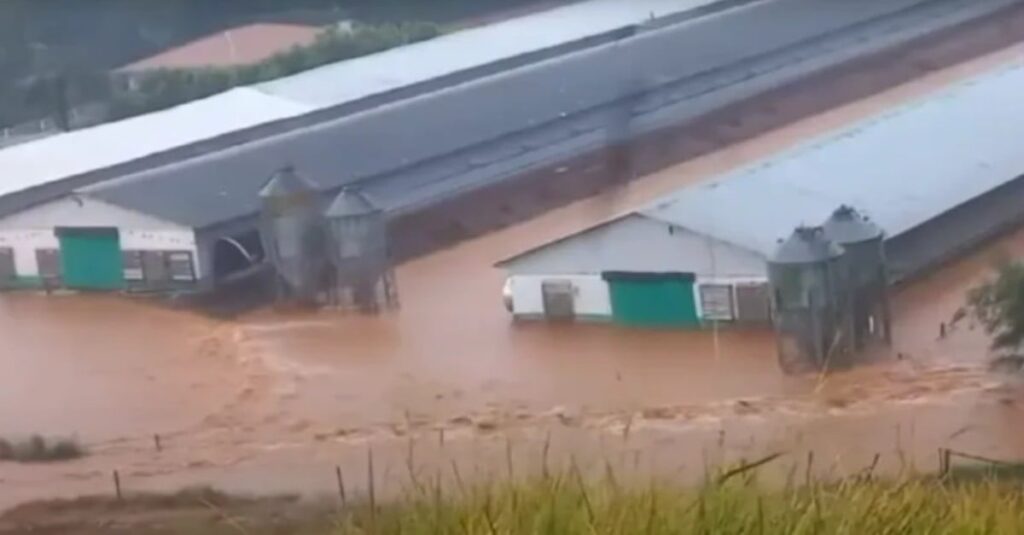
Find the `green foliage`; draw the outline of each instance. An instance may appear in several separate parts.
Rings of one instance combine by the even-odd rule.
[[[676,487],[653,485],[646,488],[623,489],[609,482],[585,486],[574,482],[572,478],[554,478],[516,486],[487,486],[445,497],[433,492],[415,494],[394,506],[384,507],[371,516],[367,510],[358,511],[345,518],[336,533],[424,534],[449,533],[544,534],[747,534],[838,534],[901,533],[905,534],[986,533],[1021,533],[1024,528],[1024,494],[1020,487],[991,480],[960,483],[923,479],[898,482],[852,479],[840,483],[774,491],[759,488],[750,478],[714,484],[692,491]]]
[[[1006,261],[1000,264],[995,277],[970,290],[967,297],[967,312],[982,325],[993,340],[992,344],[995,349],[1017,349],[1024,340],[1024,264]]]
[[[432,38],[441,34],[441,28],[435,24],[422,22],[376,25],[357,25],[349,29],[334,29],[323,32],[310,45],[294,47],[256,64],[226,68],[182,69],[162,69],[144,73],[138,79],[138,85],[134,90],[120,92],[112,99],[112,118],[122,118],[162,109],[222,92],[233,87],[258,83],[290,75],[327,64],[349,59]]]
[[[737,470],[723,471],[698,488],[655,483],[645,485],[624,483],[610,469],[602,480],[585,482],[578,469],[525,481],[499,481],[477,485],[441,483],[441,477],[421,480],[399,499],[370,507],[370,501],[351,501],[339,509],[337,504],[301,502],[292,497],[272,498],[235,497],[209,489],[192,489],[169,495],[133,495],[120,502],[109,496],[49,502],[41,509],[28,503],[26,511],[37,510],[46,517],[62,515],[123,526],[117,533],[145,534],[168,533],[168,524],[178,533],[205,533],[213,535],[236,533],[294,533],[351,535],[518,534],[526,535],[659,534],[861,535],[886,533],[916,535],[1024,533],[1024,488],[1020,484],[1018,468],[1006,478],[987,467],[957,476],[955,471],[944,477],[914,477],[892,480],[875,478],[869,473],[834,482],[807,481],[804,485],[781,487],[761,486],[753,473],[756,463]],[[104,513],[89,517],[88,511]]]
[[[75,459],[85,455],[85,450],[74,439],[54,439],[48,440],[38,435],[34,435],[23,441],[11,441],[0,438],[0,461],[13,461],[26,463],[31,462],[46,462]]]

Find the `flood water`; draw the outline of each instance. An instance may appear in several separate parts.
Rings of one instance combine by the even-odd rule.
[[[662,476],[705,463],[709,454],[750,455],[770,450],[817,451],[822,469],[850,470],[869,462],[873,453],[888,452],[882,464],[930,459],[941,444],[1004,458],[1024,455],[1024,437],[1012,423],[1020,418],[1014,390],[986,371],[987,343],[984,334],[965,325],[940,341],[937,328],[962,304],[964,291],[986,274],[997,251],[1024,254],[1024,230],[904,288],[894,298],[896,344],[877,363],[823,377],[786,377],[777,370],[773,335],[757,331],[686,332],[629,330],[606,325],[513,324],[501,304],[502,273],[490,266],[504,257],[610,217],[679,186],[747,162],[1019,54],[1019,47],[958,67],[639,180],[619,190],[554,211],[536,219],[405,264],[397,270],[401,310],[374,319],[329,313],[294,314],[265,309],[229,323],[115,296],[0,296],[0,436],[75,435],[93,450],[89,459],[43,467],[0,464],[0,507],[31,497],[107,491],[109,471],[118,469],[132,488],[168,488],[200,482],[259,492],[332,489],[334,464],[360,470],[368,447],[376,448],[383,467],[407,464],[411,444],[421,444],[420,462],[428,464],[452,457],[492,469],[504,465],[514,442],[516,465],[536,464],[539,445],[551,434],[551,455],[626,460]],[[156,450],[152,435],[161,435],[162,450]]]

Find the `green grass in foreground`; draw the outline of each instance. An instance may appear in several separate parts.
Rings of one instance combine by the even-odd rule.
[[[924,479],[895,482],[857,480],[785,491],[761,490],[750,481],[730,482],[693,491],[657,485],[642,489],[623,490],[609,483],[584,488],[570,478],[544,481],[518,487],[491,487],[448,498],[419,494],[371,515],[365,510],[339,527],[337,533],[393,533],[414,534],[457,533],[506,534],[606,534],[670,533],[691,534],[867,534],[1024,533],[1024,493],[1019,486],[984,479],[958,483]]]
[[[613,476],[585,485],[576,471],[522,483],[501,483],[441,490],[436,484],[421,483],[401,500],[371,507],[365,500],[340,510],[334,505],[314,505],[289,499],[236,498],[211,491],[155,497],[137,496],[118,503],[108,499],[85,499],[29,505],[23,512],[45,520],[38,527],[60,528],[70,533],[100,533],[84,526],[106,525],[104,533],[148,535],[159,533],[222,534],[245,533],[256,535],[275,533],[322,534],[675,534],[853,534],[1024,534],[1024,488],[1019,467],[1008,466],[995,469],[956,471],[946,477],[913,477],[899,480],[877,479],[864,476],[833,483],[812,483],[786,488],[760,486],[750,472],[722,473],[715,480],[695,489],[659,483],[640,487],[620,485]],[[28,526],[24,513],[17,525]],[[0,514],[0,533],[4,533],[4,518]]]

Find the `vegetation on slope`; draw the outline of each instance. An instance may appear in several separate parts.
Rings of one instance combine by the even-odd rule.
[[[0,461],[33,462],[43,462],[75,459],[85,455],[85,449],[72,439],[47,439],[39,435],[34,435],[24,440],[11,440],[0,438]]]
[[[366,55],[400,46],[433,38],[441,34],[441,28],[435,24],[423,22],[375,25],[356,25],[350,29],[332,29],[321,33],[313,43],[307,46],[298,46],[255,64],[223,68],[183,69],[162,69],[143,74],[134,90],[115,93],[112,99],[111,119],[123,118],[162,109],[225,91],[233,87],[258,83],[286,76],[331,63]]]
[[[325,26],[340,20],[352,20],[382,27],[399,26],[410,21],[424,21],[429,25],[461,24],[482,17],[493,16],[503,11],[546,2],[542,0],[250,0],[243,1],[165,0],[144,3],[137,0],[57,0],[41,2],[36,0],[4,0],[0,5],[0,128],[21,125],[46,118],[62,123],[62,107],[93,113],[90,105],[107,103],[110,91],[107,72],[165,50],[226,29],[255,22],[292,22]]]
[[[1017,262],[1003,261],[998,264],[995,275],[970,291],[967,300],[967,312],[982,325],[993,340],[993,349],[1018,350],[1024,340],[1024,264]]]
[[[91,498],[26,505],[0,516],[0,534],[13,526],[58,529],[80,528],[74,533],[93,533],[85,527],[103,525],[106,533],[162,533],[457,534],[747,534],[869,534],[1024,533],[1024,490],[1019,483],[1020,468],[1013,466],[1001,472],[983,471],[953,472],[942,478],[918,477],[899,480],[879,480],[867,474],[834,483],[810,483],[778,489],[759,486],[752,475],[739,471],[725,472],[699,489],[690,489],[663,484],[640,487],[619,484],[611,474],[599,482],[584,484],[576,471],[523,483],[497,483],[470,488],[460,485],[450,488],[424,483],[397,502],[371,507],[367,501],[342,509],[326,504],[315,505],[285,498],[234,498],[212,491],[190,491],[168,496],[141,496],[120,502]]]

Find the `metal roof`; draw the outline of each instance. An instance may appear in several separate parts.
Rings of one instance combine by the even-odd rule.
[[[821,223],[841,204],[850,204],[865,213],[890,236],[897,236],[963,203],[1024,174],[1024,97],[1024,60],[1018,60],[910,103],[890,110],[832,134],[808,142],[779,155],[667,196],[638,211],[644,215],[681,226],[768,256],[775,249],[777,240],[788,236],[795,226]]]
[[[841,205],[822,226],[828,239],[842,245],[855,244],[873,240],[877,240],[883,237],[884,231],[872,221],[858,212],[855,208],[848,205]]]
[[[393,49],[369,56],[331,64],[291,76],[252,86],[271,95],[318,107],[324,107],[336,105],[514,56],[528,53],[662,16],[698,8],[721,0],[593,0],[560,7],[480,27],[460,31],[417,44]]]
[[[154,154],[198,143],[224,134],[303,115],[310,112],[523,53],[635,23],[644,18],[679,12],[720,0],[592,0],[500,23],[454,33],[440,38],[330,65],[267,83],[241,88],[165,110],[50,137],[0,150],[0,170],[16,169],[17,173],[0,175],[0,196],[135,161]]]
[[[259,197],[263,198],[284,197],[289,197],[296,194],[300,194],[317,191],[317,185],[295,171],[294,166],[286,165],[274,173],[259,191]]]
[[[589,113],[603,106],[610,107],[624,97],[681,80],[692,85],[670,88],[677,99],[708,92],[722,76],[735,77],[737,68],[746,74],[746,61],[764,56],[767,51],[784,50],[859,22],[904,9],[925,0],[776,0],[640,34],[635,37],[257,141],[82,190],[110,202],[199,228],[253,214],[258,209],[256,193],[268,171],[291,163],[327,191],[360,180],[386,210],[411,203],[424,196],[438,194],[438,188],[464,187],[459,181],[488,166],[544,152],[567,139],[593,144],[605,139],[609,125],[605,116]],[[664,101],[641,103],[634,114],[670,104]],[[544,158],[566,157],[565,147],[560,146]],[[807,55],[803,48],[795,48],[793,54]],[[474,177],[478,184],[488,177]],[[676,108],[687,108],[685,100]]]
[[[346,187],[341,190],[325,211],[324,215],[329,218],[341,218],[367,215],[379,212],[379,210],[369,198],[361,192],[355,189]]]
[[[289,117],[311,111],[308,107],[245,88],[237,88],[224,93],[194,101],[166,110],[93,127],[52,136],[0,150],[0,196],[53,182],[61,179],[144,157],[197,141],[211,138],[271,120]]]
[[[827,238],[822,227],[812,227],[802,226],[794,229],[789,237],[781,241],[771,255],[769,260],[774,264],[807,264],[824,262],[838,258],[844,254],[844,250],[836,243]]]

